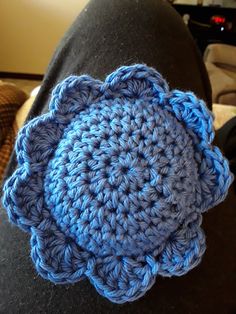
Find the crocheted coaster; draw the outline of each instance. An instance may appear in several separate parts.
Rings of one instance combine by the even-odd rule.
[[[122,303],[140,298],[154,284],[157,275],[166,276],[183,275],[199,263],[205,250],[205,237],[201,227],[202,213],[222,201],[226,195],[233,178],[229,170],[228,162],[222,155],[219,149],[211,144],[214,136],[212,124],[212,117],[202,100],[197,99],[193,93],[176,90],[170,91],[166,82],[155,69],[140,64],[130,66],[123,66],[108,76],[104,83],[89,76],[70,76],[56,86],[53,92],[49,108],[49,112],[30,121],[20,131],[16,145],[16,150],[19,167],[5,185],[3,203],[7,209],[10,220],[24,230],[31,233],[31,256],[39,275],[56,283],[73,283],[87,277],[100,294],[114,302]]]

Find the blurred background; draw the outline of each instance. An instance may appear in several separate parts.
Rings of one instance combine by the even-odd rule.
[[[0,72],[15,73],[22,73],[43,75],[57,44],[67,29],[71,24],[75,18],[87,4],[88,0],[0,0],[0,10],[1,14],[0,29],[1,42],[0,49]],[[171,2],[176,10],[181,14],[193,35],[202,54],[209,43],[224,43],[236,45],[236,0],[176,0]]]
[[[0,27],[0,36],[1,40],[0,51],[0,84],[12,84],[26,94],[26,103],[20,97],[19,104],[19,109],[15,115],[18,122],[17,129],[22,125],[40,88],[41,83],[49,62],[61,38],[77,16],[84,8],[89,0],[0,0],[0,10],[1,14]],[[214,127],[218,128],[236,114],[236,0],[159,0],[168,1],[182,18],[193,37],[197,47],[204,60],[212,86],[213,110],[216,116]],[[137,2],[146,0],[130,0]],[[4,90],[2,94],[5,98]]]
[[[67,29],[89,0],[4,0],[0,0],[0,10],[1,14],[0,29],[1,44],[0,47],[0,72],[24,73],[37,74],[43,75],[57,44]]]
[[[1,40],[0,51],[0,82],[14,84],[32,100],[27,100],[28,107],[25,111],[25,117],[33,102],[38,90],[49,62],[61,38],[77,16],[84,8],[89,0],[0,0],[0,10],[1,14],[0,27],[0,36]],[[235,115],[236,107],[236,0],[160,0],[168,1],[181,16],[184,22],[191,33],[206,65],[212,87],[213,103],[230,105],[232,108],[226,112],[225,107],[214,107],[213,110],[221,110],[215,125],[220,126],[230,116]],[[137,2],[142,0],[132,0]]]

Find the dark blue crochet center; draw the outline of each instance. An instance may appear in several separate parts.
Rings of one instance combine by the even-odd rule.
[[[67,127],[59,144],[48,165],[45,177],[45,200],[59,228],[80,246],[89,251],[100,256],[108,254],[123,255],[143,255],[154,251],[158,254],[166,240],[171,234],[184,220],[188,213],[194,210],[193,205],[195,201],[195,183],[197,179],[197,169],[191,140],[181,124],[170,114],[154,105],[145,103],[141,101],[123,101],[119,99],[111,105],[105,101],[93,105],[76,116]]]

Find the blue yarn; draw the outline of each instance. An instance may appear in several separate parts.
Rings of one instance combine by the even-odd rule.
[[[167,83],[156,70],[141,64],[130,66],[123,66],[108,76],[104,83],[87,75],[69,77],[56,86],[53,91],[48,113],[31,120],[20,131],[16,144],[16,152],[19,166],[4,186],[3,204],[7,210],[10,221],[31,234],[31,256],[39,275],[56,283],[73,283],[87,277],[99,293],[113,302],[120,303],[136,300],[145,294],[155,282],[157,275],[170,277],[183,275],[199,263],[206,248],[204,233],[200,226],[203,212],[223,201],[233,178],[227,162],[218,148],[212,145],[214,136],[212,116],[202,100],[198,99],[193,93],[176,90],[170,91]]]

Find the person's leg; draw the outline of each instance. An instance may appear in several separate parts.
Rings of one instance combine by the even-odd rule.
[[[205,67],[201,57],[189,32],[178,13],[165,1],[147,0],[124,0],[120,1],[92,0],[82,12],[62,39],[50,63],[40,91],[28,118],[29,119],[46,111],[52,89],[59,81],[72,74],[88,74],[95,78],[103,80],[107,74],[112,73],[118,66],[139,63],[144,63],[157,69],[168,82],[171,88],[176,88],[193,91],[199,97],[206,101],[207,105],[211,110],[211,87]],[[7,174],[8,176],[16,166],[14,154]]]
[[[102,79],[121,65],[127,65],[135,63],[144,63],[157,69],[167,80],[172,88],[180,88],[186,90],[191,90],[211,104],[210,87],[207,75],[203,64],[190,35],[177,13],[165,1],[149,0],[138,1],[130,0],[94,0],[90,3],[63,38],[50,64],[41,89],[28,118],[29,119],[46,111],[51,91],[55,84],[70,74],[88,74],[96,78]],[[15,228],[11,228],[7,221],[5,211],[1,209],[0,228],[0,248],[1,252],[0,265],[0,311],[7,313],[112,313],[121,312],[125,313],[152,313],[156,312],[177,313],[176,309],[180,307],[180,312],[204,313],[201,303],[196,306],[195,294],[202,298],[211,297],[210,291],[216,286],[215,275],[219,273],[219,267],[215,267],[215,258],[206,261],[198,270],[183,278],[179,279],[166,280],[159,278],[157,283],[145,297],[130,305],[117,306],[111,303],[99,295],[87,280],[70,286],[55,286],[51,283],[37,276],[29,256],[29,236]],[[205,286],[206,275],[204,271],[206,264],[213,271],[212,282]],[[224,239],[220,239],[222,247],[226,247],[226,241],[235,235],[229,227],[225,232]],[[209,226],[220,228],[221,221],[216,214],[215,220],[211,219]],[[233,269],[232,259],[230,255],[226,255],[229,271]],[[15,168],[16,164],[13,157],[8,174]],[[225,292],[224,280],[219,291]],[[228,209],[228,217],[233,216]],[[212,311],[211,302],[208,312]],[[216,240],[212,239],[212,245]]]

